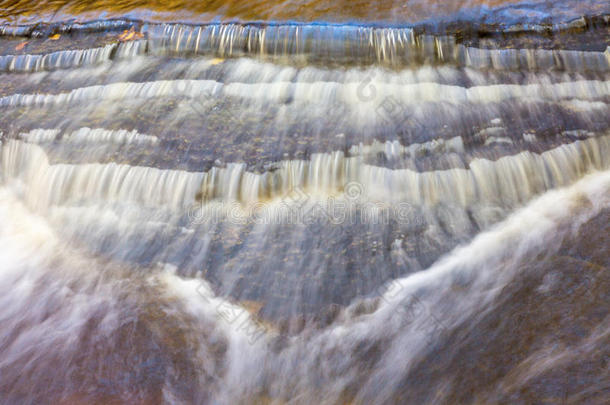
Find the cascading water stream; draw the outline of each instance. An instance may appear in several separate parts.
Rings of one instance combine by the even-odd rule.
[[[100,403],[183,404],[604,403],[610,326],[608,302],[610,193],[610,10],[601,2],[504,4],[469,2],[457,11],[431,13],[415,0],[408,12],[393,4],[389,15],[380,8],[363,20],[356,11],[370,6],[357,3],[348,22],[324,23],[307,17],[265,22],[266,16],[289,14],[292,3],[275,10],[253,1],[249,12],[228,1],[220,19],[205,18],[215,5],[176,4],[171,11],[152,1],[147,7],[164,13],[152,18],[138,0],[107,8],[110,18],[93,14],[71,21],[63,17],[81,13],[80,2],[41,2],[39,15],[56,14],[34,25],[27,2],[0,3],[0,323],[0,404],[96,404]],[[335,11],[305,2],[313,16],[334,16]],[[91,14],[107,6],[91,0]],[[406,25],[406,14],[422,19]]]

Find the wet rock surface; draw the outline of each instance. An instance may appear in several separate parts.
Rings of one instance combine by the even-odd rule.
[[[215,4],[175,2],[169,6],[148,2],[149,7],[170,12],[148,22],[137,1],[108,6],[105,2],[87,2],[91,13],[78,20],[58,22],[66,14],[82,11],[83,2],[40,3],[38,23],[20,26],[34,14],[25,1],[0,10],[0,47],[0,344],[0,403],[198,403],[363,403],[603,403],[607,393],[610,284],[609,273],[610,64],[607,7],[603,2],[485,3],[493,8],[477,16],[470,9],[446,19],[420,21],[423,3],[395,11],[391,3],[371,9],[371,4],[351,4],[349,15],[366,23],[250,21],[175,23],[176,9],[217,12]],[[222,12],[225,17],[281,19],[294,13],[293,5],[276,12],[261,3],[228,3]],[[311,5],[303,19],[335,16],[337,5]],[[94,20],[97,9],[107,7],[109,15],[127,18]],[[40,17],[57,5],[61,10],[53,21]],[[391,24],[408,15],[418,22]]]
[[[436,396],[443,403],[474,403],[481,402],[508,403],[603,403],[606,396],[604,384],[608,371],[608,354],[607,338],[610,309],[608,305],[608,293],[610,286],[608,244],[608,228],[610,212],[606,210],[580,227],[578,235],[565,240],[558,252],[549,256],[542,254],[522,263],[522,274],[505,287],[491,307],[477,315],[477,321],[460,326],[446,336],[418,361],[418,365],[407,376],[396,400],[409,402],[428,401]],[[438,381],[450,381],[446,386]]]

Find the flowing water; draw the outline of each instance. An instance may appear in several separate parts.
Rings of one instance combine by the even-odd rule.
[[[610,394],[610,9],[604,1],[455,1],[359,2],[280,1],[222,2],[0,1],[0,404],[370,404],[409,403],[603,404]]]

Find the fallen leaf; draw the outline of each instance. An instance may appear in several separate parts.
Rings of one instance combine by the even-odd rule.
[[[124,41],[127,36],[129,35],[129,31],[127,30],[126,30],[118,37],[119,41]]]
[[[125,30],[119,37],[119,41],[124,41],[128,39],[132,32],[132,31]]]
[[[19,44],[15,47],[15,50],[20,51],[24,49],[25,47],[25,46],[30,42],[27,41],[23,42]]]
[[[134,39],[138,39],[143,37],[143,34],[136,32],[134,28],[133,27],[129,30],[125,30],[119,37],[119,41],[129,41]]]
[[[210,63],[212,64],[210,65],[216,65],[221,63],[224,62],[224,59],[220,58],[216,58],[212,59]]]
[[[60,39],[61,35],[59,34],[55,34],[51,36],[50,35],[49,39],[54,41]]]

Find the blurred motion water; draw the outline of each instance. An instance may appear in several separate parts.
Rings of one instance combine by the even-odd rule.
[[[610,322],[610,228],[610,17],[607,1],[541,1],[275,2],[3,1],[0,9],[0,404],[201,404],[574,403],[603,404],[607,395]]]

